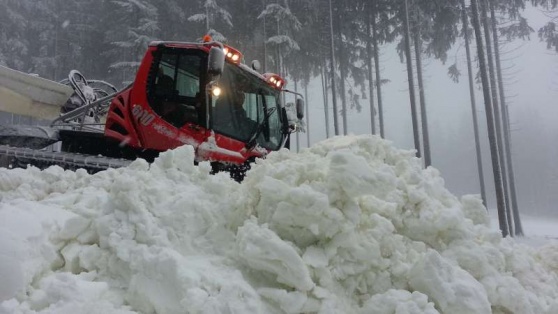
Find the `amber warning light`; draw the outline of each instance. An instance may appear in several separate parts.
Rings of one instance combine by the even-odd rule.
[[[204,35],[203,40],[204,43],[211,42],[213,40],[211,36],[209,35]]]

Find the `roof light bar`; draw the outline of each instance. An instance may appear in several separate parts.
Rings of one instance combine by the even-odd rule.
[[[227,59],[236,64],[240,64],[243,58],[243,55],[238,50],[226,45],[225,44],[223,50]]]
[[[243,61],[243,57],[242,53],[238,50],[230,46],[226,45],[223,44],[222,46],[225,55],[228,60],[235,64],[239,64]],[[216,46],[220,46],[221,44],[218,43],[213,41],[213,38],[209,35],[205,35],[202,39],[204,43],[208,43]]]
[[[279,76],[279,75],[271,73],[265,73],[263,75],[268,83],[269,84],[274,88],[280,90],[286,85],[286,80]]]

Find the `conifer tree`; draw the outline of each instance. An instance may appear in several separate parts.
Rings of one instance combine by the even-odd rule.
[[[115,82],[125,85],[129,84],[133,80],[136,71],[149,43],[157,38],[157,32],[159,31],[158,20],[158,12],[156,7],[146,0],[114,0],[109,3],[112,8],[111,14],[107,16],[107,20],[114,21],[105,32],[105,41],[113,47],[106,52],[112,61],[109,67],[113,74],[111,76]],[[117,23],[121,25],[113,24]]]
[[[24,71],[30,71],[30,54],[32,53],[29,49],[29,40],[27,36],[28,23],[28,18],[29,14],[28,9],[29,5],[28,0],[7,0],[0,2],[0,65],[4,65],[17,70]]]
[[[188,17],[188,21],[193,22],[203,22],[205,25],[205,33],[211,36],[215,40],[223,42],[227,40],[226,36],[217,30],[217,25],[224,23],[223,29],[231,30],[233,26],[231,14],[226,10],[217,4],[216,0],[202,0],[203,4],[203,13],[199,13],[192,15]]]
[[[264,10],[259,14],[258,19],[266,18],[268,21],[272,21],[275,25],[275,33],[270,35],[266,40],[266,44],[273,48],[275,52],[273,60],[277,73],[282,75],[285,73],[284,62],[284,58],[293,52],[300,50],[298,42],[293,38],[293,34],[300,30],[302,25],[298,18],[293,13],[288,6],[288,2],[285,0],[284,5],[276,4],[268,4]]]

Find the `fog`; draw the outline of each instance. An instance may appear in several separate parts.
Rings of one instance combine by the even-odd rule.
[[[546,48],[546,44],[539,40],[536,31],[548,21],[548,17],[540,9],[528,7],[524,13],[534,31],[529,40],[500,41],[506,99],[510,116],[512,156],[518,196],[519,209],[522,214],[558,217],[558,167],[555,162],[558,155],[558,65],[556,52]],[[449,189],[457,195],[480,193],[469,90],[464,43],[461,39],[448,55],[447,64],[442,64],[439,60],[425,59],[423,63],[432,166],[440,170]],[[399,148],[414,149],[406,69],[396,52],[395,45],[381,47],[382,77],[391,81],[383,86],[385,138],[393,142]],[[494,184],[486,124],[486,118],[480,82],[477,82],[475,93],[488,206],[490,211],[496,211]],[[310,83],[308,99],[310,127],[310,145],[326,138],[322,90],[320,77]],[[369,100],[362,99],[363,111],[350,110],[348,117],[348,131],[354,134],[371,133]],[[447,74],[447,68],[456,61],[461,72],[460,82],[454,83]],[[300,137],[300,148],[308,147],[307,135],[303,133]],[[329,103],[330,136],[334,132],[330,98]]]

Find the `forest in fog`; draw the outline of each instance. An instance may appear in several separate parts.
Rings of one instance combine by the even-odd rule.
[[[77,69],[89,78],[103,79],[121,88],[130,83],[149,42],[157,40],[182,41],[199,41],[206,33],[242,51],[248,64],[253,59],[261,60],[263,71],[281,74],[288,79],[290,89],[297,89],[308,96],[308,136],[302,134],[296,142],[299,149],[326,137],[354,133],[373,133],[393,141],[400,147],[415,149],[426,165],[438,168],[455,194],[482,194],[481,181],[485,186],[484,197],[489,207],[507,212],[510,228],[514,229],[512,216],[515,209],[524,214],[558,216],[558,167],[556,163],[558,134],[556,92],[552,76],[536,75],[528,77],[513,67],[517,63],[529,64],[527,55],[514,56],[513,51],[522,47],[521,42],[530,41],[538,44],[539,50],[526,50],[542,69],[555,67],[558,48],[558,32],[554,24],[556,0],[295,0],[0,0],[0,65],[57,81],[64,79],[71,69]],[[459,93],[448,96],[462,107],[452,108],[437,96],[452,89],[460,85]],[[536,86],[543,86],[547,93],[527,96],[534,89],[516,82],[522,79]],[[525,13],[529,10],[539,12],[535,20]],[[533,52],[544,53],[545,58],[538,58]]]

